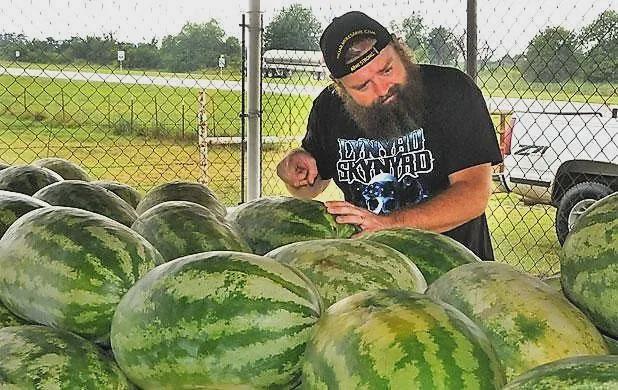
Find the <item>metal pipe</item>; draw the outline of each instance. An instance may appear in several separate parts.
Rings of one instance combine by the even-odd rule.
[[[467,42],[466,49],[467,47],[466,70],[468,75],[476,82],[477,74],[477,0],[467,0]]]
[[[247,194],[246,199],[249,201],[261,197],[261,136],[260,132],[261,124],[260,95],[261,95],[260,87],[261,71],[260,73],[261,59],[261,21],[260,0],[249,0],[249,25],[248,29],[249,33],[248,46],[248,67],[247,71],[248,85],[247,104],[248,108],[247,161]]]

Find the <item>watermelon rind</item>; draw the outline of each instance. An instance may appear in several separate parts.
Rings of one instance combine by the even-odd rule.
[[[578,355],[600,355],[607,354],[607,348],[600,333],[583,313],[566,299],[562,293],[549,286],[536,277],[518,271],[511,265],[493,262],[482,262],[463,265],[448,272],[429,286],[426,293],[431,296],[454,306],[476,323],[488,336],[495,348],[509,380],[536,366],[552,361]]]
[[[28,195],[9,191],[0,190],[0,238],[9,227],[12,224],[20,217],[25,214],[36,209],[48,206],[50,206],[48,203],[34,198]]]
[[[298,242],[282,246],[266,254],[282,263],[288,264],[299,270],[316,286],[325,305],[327,307],[342,299],[361,291],[379,289],[398,289],[422,293],[427,287],[426,281],[417,267],[405,256],[391,247],[375,242],[345,239],[323,239]]]
[[[0,328],[25,324],[27,322],[16,316],[11,312],[0,302]]]
[[[298,382],[303,353],[311,332],[321,313],[322,305],[315,287],[302,274],[290,267],[265,257],[246,253],[227,251],[211,251],[179,258],[157,267],[134,285],[122,299],[114,315],[112,326],[111,343],[116,361],[131,381],[143,389],[218,388],[290,388]]]
[[[12,313],[32,322],[67,330],[102,344],[108,343],[112,316],[120,299],[133,284],[163,260],[157,250],[145,239],[129,228],[104,216],[80,209],[51,206],[32,211],[21,217],[11,225],[0,241],[0,300]]]
[[[236,208],[228,215],[227,219],[236,229],[249,245],[254,253],[262,255],[278,247],[295,242],[316,239],[339,238],[349,238],[358,231],[354,225],[337,223],[332,215],[327,212],[324,204],[319,201],[280,196],[282,197],[264,197],[244,203]]]
[[[153,188],[146,193],[136,208],[137,214],[140,215],[150,208],[160,203],[167,201],[187,201],[199,204],[209,209],[219,218],[224,219],[227,213],[227,209],[216,197],[212,191],[205,185],[200,183],[180,181],[172,181],[174,182],[164,183]]]
[[[6,168],[0,171],[0,190],[22,193],[28,195],[32,195],[39,190],[53,183],[58,182],[63,180],[61,176],[51,170],[30,165],[18,165]]]
[[[32,163],[33,166],[50,169],[60,175],[65,180],[74,180],[91,181],[90,177],[84,169],[78,165],[68,160],[55,157],[50,157],[37,160]]]
[[[103,389],[116,390],[133,389],[132,385],[112,359],[108,357],[96,346],[87,340],[68,332],[37,325],[24,325],[0,328],[0,388],[5,389]]]
[[[217,218],[209,209],[196,203],[184,201],[168,201],[159,204],[142,213],[132,225],[132,229],[140,234],[156,247],[166,261],[185,256],[202,252],[221,250],[251,252],[250,248],[238,234],[226,223]]]
[[[93,181],[92,183],[100,186],[114,193],[134,208],[136,208],[139,203],[142,199],[143,195],[136,189],[127,184],[115,181],[110,181],[103,180],[99,181]]]
[[[488,339],[476,325],[453,307],[422,294],[398,290],[374,290],[355,294],[332,305],[321,318],[307,346],[303,368],[302,387],[309,389],[500,389],[505,381],[502,367]]]
[[[36,192],[33,197],[55,206],[72,207],[90,211],[99,214],[103,215],[129,227],[135,222],[137,215],[134,209],[127,203],[111,191],[105,189],[92,183],[78,180],[66,180],[52,184]]]
[[[562,359],[536,367],[516,378],[505,386],[504,390],[537,390],[541,389],[554,390],[609,390],[618,389],[618,356],[611,355],[609,356],[580,356]]]
[[[596,202],[591,206],[580,216],[567,237],[560,254],[560,260],[561,282],[565,295],[576,305],[606,334],[618,339],[618,191]]]
[[[429,284],[448,271],[460,265],[482,261],[472,251],[457,241],[445,235],[423,230],[410,228],[394,228],[381,230],[364,234],[359,238],[378,242],[390,246],[407,256],[421,271]]]

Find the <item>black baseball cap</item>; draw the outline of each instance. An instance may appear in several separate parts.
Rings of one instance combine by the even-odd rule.
[[[383,49],[392,41],[392,36],[387,29],[378,22],[360,11],[351,11],[333,19],[331,23],[325,29],[320,39],[320,45],[323,55],[325,63],[331,74],[335,78],[340,78],[357,70],[371,61]],[[357,38],[371,38],[375,40],[373,48],[365,53],[361,56],[350,63],[346,64],[344,55],[351,42],[357,41]]]

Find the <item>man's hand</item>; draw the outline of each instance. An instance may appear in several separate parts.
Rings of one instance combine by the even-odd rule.
[[[311,199],[322,193],[329,184],[331,180],[323,180],[318,175],[317,164],[315,158],[307,152],[301,149],[296,149],[289,152],[283,160],[277,165],[277,174],[286,185],[289,192],[296,197],[306,199]]]
[[[283,160],[277,165],[277,173],[281,180],[288,185],[297,188],[309,185],[309,186],[313,185],[318,175],[316,160],[307,152],[301,149],[296,149],[289,152]]]
[[[352,237],[356,237],[368,232],[384,229],[391,227],[391,219],[385,215],[377,215],[370,211],[364,208],[358,207],[348,202],[342,201],[327,201],[325,204],[329,213],[335,216],[338,223],[345,223],[358,225],[363,230]]]

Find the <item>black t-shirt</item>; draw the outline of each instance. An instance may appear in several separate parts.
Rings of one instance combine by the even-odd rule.
[[[401,135],[389,139],[377,138],[368,140],[345,109],[342,101],[332,86],[327,87],[314,101],[308,123],[307,132],[302,142],[303,148],[315,157],[321,178],[334,180],[343,193],[346,201],[380,214],[387,214],[395,210],[426,201],[447,188],[449,184],[448,175],[466,168],[485,163],[497,164],[502,161],[495,131],[481,92],[467,75],[457,69],[430,65],[419,65],[419,76],[422,86],[422,104],[424,112],[417,128],[401,129]],[[494,258],[485,214],[445,233],[466,246],[482,259],[490,261]]]

